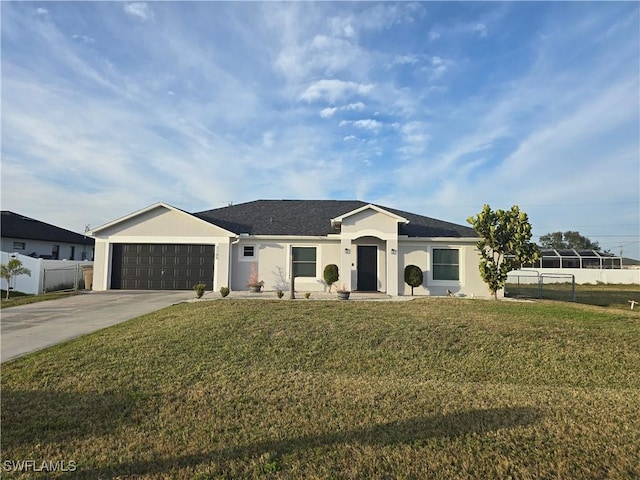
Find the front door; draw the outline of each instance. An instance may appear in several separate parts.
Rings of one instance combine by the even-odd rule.
[[[358,246],[357,253],[357,291],[378,291],[377,258],[377,246]]]

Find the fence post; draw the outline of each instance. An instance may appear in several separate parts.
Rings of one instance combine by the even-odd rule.
[[[575,275],[571,275],[572,279],[572,301],[575,302],[576,300],[576,296],[575,279]]]

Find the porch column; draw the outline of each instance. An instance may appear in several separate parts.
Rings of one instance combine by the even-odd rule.
[[[215,247],[214,267],[213,290],[214,292],[225,286],[231,288],[229,276],[230,266],[230,255],[231,251],[230,244],[230,238],[220,238]]]
[[[399,255],[398,246],[398,239],[390,239],[386,241],[386,269],[387,279],[386,283],[387,289],[386,293],[389,295],[396,296],[398,295],[399,271],[399,263],[398,259]]]
[[[352,242],[350,238],[342,238],[341,241],[340,256],[341,260],[339,266],[339,275],[338,286],[341,286],[345,285],[348,290],[352,290],[352,257],[353,253],[352,250]]]

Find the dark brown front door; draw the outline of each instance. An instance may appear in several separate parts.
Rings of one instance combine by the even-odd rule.
[[[377,258],[377,246],[358,246],[357,255],[357,291],[378,291]]]

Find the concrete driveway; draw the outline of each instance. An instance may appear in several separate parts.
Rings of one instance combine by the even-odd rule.
[[[195,299],[194,291],[107,291],[103,292],[89,292],[57,300],[46,301],[0,310],[1,347],[0,360],[2,362],[63,342],[174,304]]]

